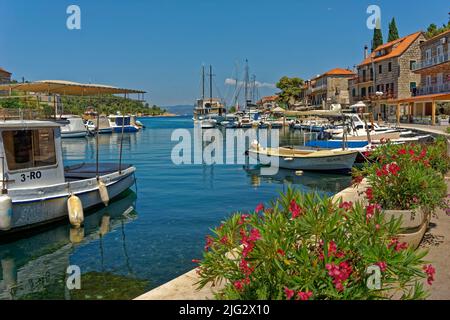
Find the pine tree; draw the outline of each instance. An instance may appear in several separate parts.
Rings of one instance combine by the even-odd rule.
[[[389,33],[388,42],[390,42],[396,40],[400,38],[399,35],[398,30],[396,24],[395,18],[394,17],[389,25]]]
[[[376,50],[375,49],[383,44],[383,38],[381,29],[375,28],[374,30],[374,34],[372,44],[372,52]]]

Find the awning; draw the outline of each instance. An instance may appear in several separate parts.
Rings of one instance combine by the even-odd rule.
[[[67,95],[74,95],[81,96],[85,95],[90,96],[94,95],[117,94],[143,94],[147,92],[140,90],[128,89],[98,84],[86,84],[68,81],[54,80],[44,80],[42,81],[38,81],[27,83],[17,83],[0,85],[0,91],[16,91],[40,93]]]
[[[450,101],[450,93],[436,93],[438,94],[433,94],[420,96],[410,97],[412,98],[399,99],[396,101],[398,104],[414,102],[422,102],[443,101]]]
[[[286,111],[286,110],[280,107],[277,107],[272,110],[270,111],[273,113],[285,113]]]

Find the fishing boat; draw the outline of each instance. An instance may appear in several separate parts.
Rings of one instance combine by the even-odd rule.
[[[339,150],[305,150],[281,147],[277,148],[262,148],[257,141],[254,141],[248,151],[249,156],[255,159],[259,159],[259,156],[274,157],[278,157],[278,166],[281,168],[297,170],[320,171],[346,171],[350,170],[355,162],[358,153],[357,151]]]
[[[118,133],[122,132],[122,130],[125,132],[138,132],[140,129],[137,125],[132,123],[132,117],[129,115],[122,115],[118,114],[116,115],[111,115],[107,118],[109,118],[110,126],[114,132]]]
[[[0,123],[0,157],[1,161],[0,174],[2,178],[2,194],[0,198],[0,235],[16,232],[45,225],[56,221],[73,217],[70,213],[76,213],[76,219],[80,220],[84,210],[100,205],[107,205],[109,201],[128,189],[135,183],[134,173],[136,167],[119,163],[98,163],[93,164],[85,163],[64,167],[61,146],[61,131],[60,124],[52,121],[22,120],[7,120]]]
[[[80,138],[85,137],[88,135],[88,131],[81,117],[69,115],[70,116],[61,116],[57,122],[62,125],[61,128],[61,137],[64,138]]]

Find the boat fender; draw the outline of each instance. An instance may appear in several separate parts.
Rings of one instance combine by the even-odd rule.
[[[70,228],[69,238],[71,243],[74,244],[81,243],[84,239],[85,233],[84,228],[72,228],[74,227]]]
[[[10,196],[6,194],[1,194],[0,197],[0,230],[5,231],[10,230],[11,228],[12,214],[12,200]]]
[[[72,194],[68,199],[67,203],[68,207],[69,218],[70,224],[76,228],[80,228],[84,221],[84,215],[82,203],[80,199],[80,198],[75,195]]]
[[[302,176],[304,172],[300,170],[298,171],[297,171],[294,173],[298,176]]]
[[[291,158],[284,158],[284,161],[292,161],[295,159]]]
[[[105,206],[108,206],[110,198],[109,200],[109,198],[108,191],[106,185],[101,181],[99,181],[98,184],[99,191],[101,199]]]

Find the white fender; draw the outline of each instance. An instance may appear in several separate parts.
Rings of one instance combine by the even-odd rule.
[[[0,230],[5,231],[10,230],[11,228],[12,214],[12,200],[10,196],[6,194],[1,194],[0,197]]]
[[[80,198],[75,195],[72,194],[68,199],[67,203],[68,207],[69,220],[72,226],[73,226],[77,228],[81,227],[84,221],[84,215],[82,203],[80,199]]]
[[[101,199],[105,206],[108,206],[110,198],[109,200],[109,198],[108,191],[106,185],[101,181],[99,181],[98,184],[99,192]]]

